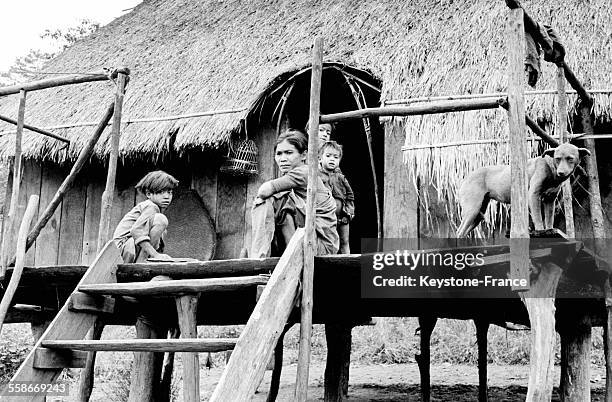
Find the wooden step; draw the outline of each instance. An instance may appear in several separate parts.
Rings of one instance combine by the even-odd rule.
[[[142,282],[91,284],[79,286],[78,290],[85,293],[94,294],[133,296],[158,296],[175,297],[176,295],[193,293],[231,291],[242,288],[266,284],[268,280],[267,275],[260,275],[256,276],[230,277],[225,278],[193,279]]]
[[[232,350],[236,343],[237,339],[229,338],[192,338],[188,339],[140,339],[118,340],[51,340],[42,342],[42,346],[51,349],[66,349],[84,351],[121,351],[126,352],[130,351],[147,352],[216,352]]]

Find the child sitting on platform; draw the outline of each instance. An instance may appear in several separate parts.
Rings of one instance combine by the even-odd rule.
[[[168,207],[172,200],[174,188],[178,186],[178,180],[163,171],[159,170],[148,173],[136,184],[136,189],[146,196],[147,200],[139,203],[128,212],[121,220],[114,232],[113,239],[120,251],[125,263],[140,262],[146,262],[148,258],[171,260],[170,256],[163,254],[163,239],[168,223],[168,218],[161,212]]]
[[[342,158],[342,146],[335,141],[328,141],[321,146],[319,150],[320,172],[322,181],[331,191],[336,203],[337,229],[340,243],[339,254],[350,254],[349,237],[349,222],[353,219],[355,210],[354,203],[354,194],[348,181],[340,170],[339,165]]]

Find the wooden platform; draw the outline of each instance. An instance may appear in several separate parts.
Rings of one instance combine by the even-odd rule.
[[[319,323],[342,320],[361,323],[373,316],[416,316],[431,314],[439,317],[461,319],[485,318],[491,322],[498,323],[510,322],[527,325],[529,321],[525,307],[518,297],[487,299],[423,299],[411,298],[408,292],[406,298],[390,299],[366,299],[361,297],[361,273],[365,255],[354,255],[316,257],[315,262],[314,293],[314,322]],[[14,303],[40,307],[17,306],[9,311],[7,322],[39,321],[52,316],[64,302],[86,270],[85,266],[51,266],[25,269]],[[583,311],[590,312],[596,325],[601,325],[605,320],[605,306],[602,286],[609,273],[597,269],[592,253],[582,248],[565,268],[557,293],[557,316],[559,321]],[[168,275],[175,279],[211,278],[225,276],[249,276],[270,273],[279,258],[262,259],[220,260],[201,262],[173,263],[125,264],[119,266],[117,274],[118,282],[148,281],[158,275]],[[213,309],[200,308],[198,314],[198,323],[204,325],[219,325],[242,324],[246,322],[255,304],[256,296],[255,287],[211,294],[202,294],[200,301],[202,306],[216,306]],[[487,246],[489,264],[471,273],[476,278],[493,272],[504,276],[508,271],[507,255],[509,246],[497,246]],[[109,320],[114,324],[133,324],[136,312],[141,307],[118,298],[115,313]],[[175,319],[175,310],[173,302],[153,299],[147,308],[164,309],[171,320]],[[11,274],[10,269],[3,285],[7,284]],[[298,320],[298,311],[294,311],[293,318]]]

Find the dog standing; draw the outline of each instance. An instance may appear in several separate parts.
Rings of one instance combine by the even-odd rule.
[[[581,158],[591,153],[587,150],[568,143],[562,143],[558,147],[546,150],[540,158],[532,158],[528,160],[527,171],[529,183],[528,199],[530,214],[536,230],[549,229],[553,227],[555,205],[554,204],[556,196],[560,189],[562,183],[569,178],[579,164]],[[458,196],[461,209],[462,220],[457,232],[457,237],[464,237],[470,232],[484,219],[484,214],[491,198],[506,204],[510,203],[511,185],[511,176],[510,165],[497,165],[479,168],[467,176],[459,189]],[[544,224],[542,220],[542,203],[544,207]]]

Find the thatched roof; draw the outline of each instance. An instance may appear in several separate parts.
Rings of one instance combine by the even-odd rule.
[[[198,2],[190,0],[146,0],[141,5],[70,48],[53,60],[45,69],[49,71],[92,71],[108,66],[127,66],[133,71],[125,101],[124,114],[132,118],[180,114],[206,110],[250,106],[277,76],[309,65],[313,38],[320,34],[325,40],[325,60],[336,61],[370,71],[383,82],[383,100],[416,96],[501,91],[506,85],[504,38],[505,5],[503,1],[414,1],[380,0],[266,1],[210,0]],[[610,40],[612,13],[608,0],[523,2],[535,19],[553,24],[565,40],[569,63],[590,88],[609,86],[612,73],[612,53]],[[168,151],[168,135],[175,134],[174,148],[179,152],[220,147],[239,126],[244,113],[166,122],[131,124],[124,128],[121,144],[121,157],[159,156]],[[111,83],[95,83],[35,92],[28,95],[26,122],[43,127],[62,123],[97,120],[112,97],[113,89]],[[23,149],[25,156],[59,161],[65,159],[67,153],[58,150],[61,145],[26,131]],[[459,126],[457,118],[447,118],[445,124],[423,122],[418,133],[425,142],[445,140]],[[462,119],[462,135],[486,136],[479,128],[502,131],[498,120]],[[68,155],[73,159],[93,128],[75,128],[57,131],[74,140]],[[541,118],[549,119],[554,112],[550,98],[532,99]],[[0,99],[0,113],[16,116],[16,96]],[[10,154],[13,135],[0,136],[0,157]],[[609,102],[598,106],[598,115],[608,118],[612,108]],[[548,72],[540,87],[554,88],[552,77]],[[106,141],[101,141],[98,156],[107,150]],[[10,126],[0,125],[1,131]]]

